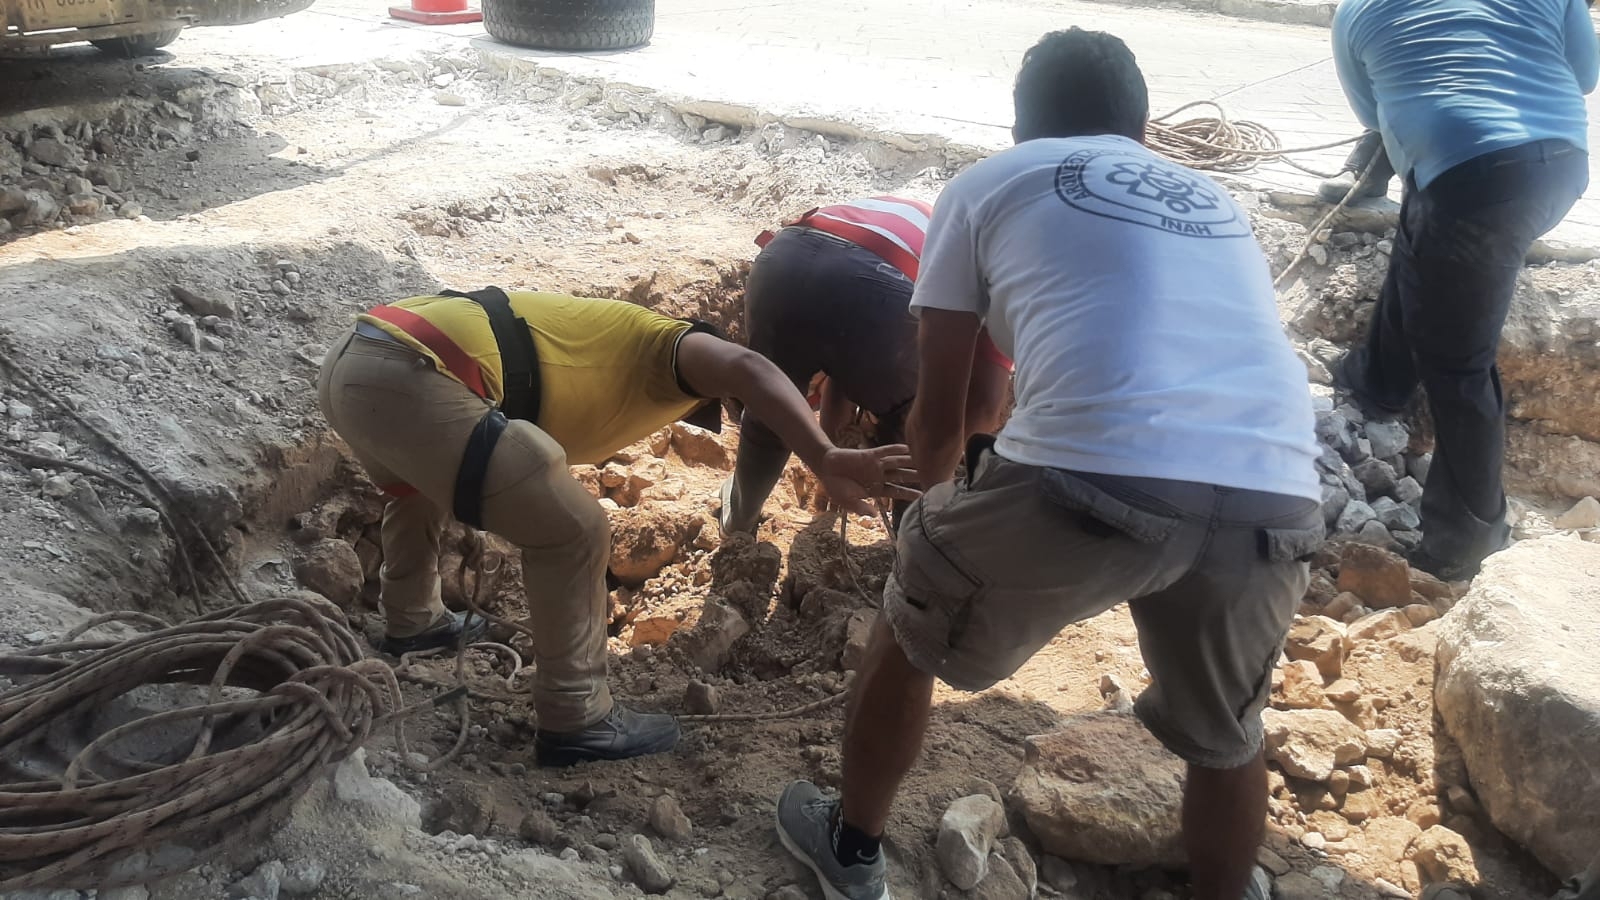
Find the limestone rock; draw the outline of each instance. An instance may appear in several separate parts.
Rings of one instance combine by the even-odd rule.
[[[1480,879],[1471,848],[1463,836],[1443,826],[1436,825],[1429,828],[1416,838],[1409,853],[1425,880],[1433,882],[1454,881],[1471,884]]]
[[[1329,893],[1323,884],[1306,874],[1298,872],[1291,872],[1275,880],[1273,888],[1272,900],[1327,900],[1338,895]]]
[[[677,799],[667,794],[663,794],[654,799],[648,820],[652,828],[662,837],[670,841],[681,843],[689,840],[692,835],[692,825]]]
[[[717,602],[708,602],[702,613],[698,624],[688,632],[675,637],[682,641],[691,659],[701,670],[709,673],[719,671],[726,662],[732,646],[750,630],[749,624],[739,612],[731,607]]]
[[[1413,624],[1402,609],[1385,609],[1364,616],[1350,624],[1347,634],[1351,639],[1359,641],[1376,641],[1388,639],[1411,629]]]
[[[1290,709],[1314,709],[1323,708],[1328,705],[1324,693],[1323,677],[1315,664],[1307,659],[1290,663],[1283,668],[1282,700],[1284,706]]]
[[[686,687],[684,701],[685,711],[692,715],[711,715],[716,713],[720,705],[720,701],[717,689],[713,686],[698,680],[691,680]]]
[[[326,867],[320,862],[314,859],[300,859],[288,863],[281,881],[281,889],[283,893],[298,896],[312,894],[320,887],[326,876]]]
[[[1338,581],[1339,590],[1354,593],[1371,609],[1384,609],[1404,606],[1412,602],[1408,563],[1398,555],[1379,548],[1358,543],[1348,543],[1342,548]]]
[[[1580,529],[1600,527],[1600,501],[1592,496],[1586,496],[1555,520],[1554,526],[1561,529]]]
[[[1313,662],[1325,678],[1336,679],[1341,676],[1346,649],[1344,626],[1335,620],[1322,616],[1311,616],[1296,621],[1290,628],[1285,645],[1285,653],[1292,660],[1305,660]]]
[[[1320,783],[1327,782],[1335,767],[1360,763],[1366,756],[1365,734],[1360,729],[1337,712],[1329,710],[1267,710],[1263,712],[1268,758],[1279,765],[1290,776]]]
[[[1004,808],[988,796],[979,794],[960,798],[950,804],[940,821],[936,845],[936,855],[947,880],[962,890],[971,890],[988,875],[990,851],[1005,824]]]
[[[230,896],[237,898],[258,898],[258,900],[277,900],[281,889],[281,881],[287,869],[282,861],[273,859],[266,862],[257,867],[252,874],[234,884],[230,889]]]
[[[1600,620],[1584,612],[1600,609],[1600,546],[1563,535],[1519,543],[1489,558],[1465,598],[1441,622],[1435,704],[1446,728],[1460,745],[1473,790],[1495,827],[1530,850],[1549,869],[1560,874],[1582,870],[1600,843],[1600,782],[1574,773],[1592,772],[1600,753],[1600,656],[1593,651],[1600,642]]]
[[[611,514],[612,530],[610,565],[612,573],[625,585],[636,587],[656,575],[673,560],[684,546],[698,533],[699,523],[695,515],[699,511],[683,504],[651,504],[618,510]]]
[[[727,449],[722,446],[716,433],[680,422],[671,424],[671,447],[688,465],[700,465],[727,468],[729,462]]]
[[[674,879],[670,871],[657,856],[647,837],[635,834],[624,839],[621,846],[621,854],[626,870],[634,882],[647,894],[663,894],[672,886]]]
[[[845,637],[845,646],[841,655],[841,666],[846,670],[857,670],[864,659],[869,639],[878,615],[878,609],[864,608],[852,613],[846,624]]]
[[[1095,712],[1066,719],[1058,732],[1026,739],[1024,766],[1013,785],[1007,802],[1023,816],[1045,852],[1067,859],[1111,865],[1162,865],[1183,863],[1179,815],[1185,765],[1163,747],[1133,716],[1110,712]]]
[[[366,581],[366,574],[361,565],[361,557],[357,556],[355,548],[341,540],[330,538],[319,541],[304,549],[294,560],[294,576],[309,589],[317,592],[345,609],[350,609],[361,595],[361,587]]]

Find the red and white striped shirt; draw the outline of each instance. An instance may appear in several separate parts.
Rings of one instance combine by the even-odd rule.
[[[922,201],[886,196],[882,196],[814,209],[785,225],[809,227],[849,241],[876,254],[912,280],[916,279],[925,236],[932,210],[932,205]],[[764,232],[756,241],[763,248],[773,237],[772,232]]]
[[[846,240],[875,254],[913,281],[917,278],[926,233],[933,210],[932,205],[923,201],[889,196],[878,196],[815,209],[784,225],[809,227]],[[980,334],[978,342],[978,357],[989,359],[1010,371],[1013,367],[1012,361],[997,349],[985,328]],[[763,249],[776,235],[766,230],[755,241]]]

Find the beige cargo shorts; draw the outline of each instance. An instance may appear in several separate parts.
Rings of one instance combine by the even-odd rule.
[[[898,562],[885,590],[885,613],[900,646],[914,666],[961,690],[980,691],[1012,675],[1066,626],[1128,601],[1152,682],[1134,704],[1138,717],[1165,746],[1188,763],[1223,770],[1248,763],[1262,747],[1261,711],[1270,692],[1270,676],[1309,578],[1308,559],[1324,537],[1320,506],[1308,499],[1180,481],[1076,473],[1011,462],[977,444],[969,452],[967,478],[929,490],[908,512],[900,531]]]

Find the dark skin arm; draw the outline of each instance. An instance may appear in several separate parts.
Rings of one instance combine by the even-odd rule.
[[[824,377],[821,389],[821,401],[819,411],[820,426],[829,440],[837,442],[845,426],[851,423],[856,411],[856,405],[839,390],[831,378]]]
[[[908,421],[907,429],[914,465],[925,490],[952,478],[961,456],[967,431],[968,390],[974,365],[974,353],[981,324],[976,314],[930,308],[921,310],[918,336],[919,364],[918,390]]]
[[[865,450],[841,450],[829,440],[803,396],[775,364],[748,349],[705,333],[687,334],[678,345],[677,364],[679,377],[701,397],[734,397],[765,424],[818,476],[830,498],[846,510],[863,515],[875,515],[869,498],[885,496],[900,499],[914,499],[918,492],[904,485],[916,480],[907,446],[899,444]]]

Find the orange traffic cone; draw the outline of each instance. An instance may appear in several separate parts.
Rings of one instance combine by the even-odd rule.
[[[423,24],[454,24],[482,21],[482,11],[476,8],[469,8],[467,0],[410,0],[410,6],[390,6],[389,11],[391,17]]]

